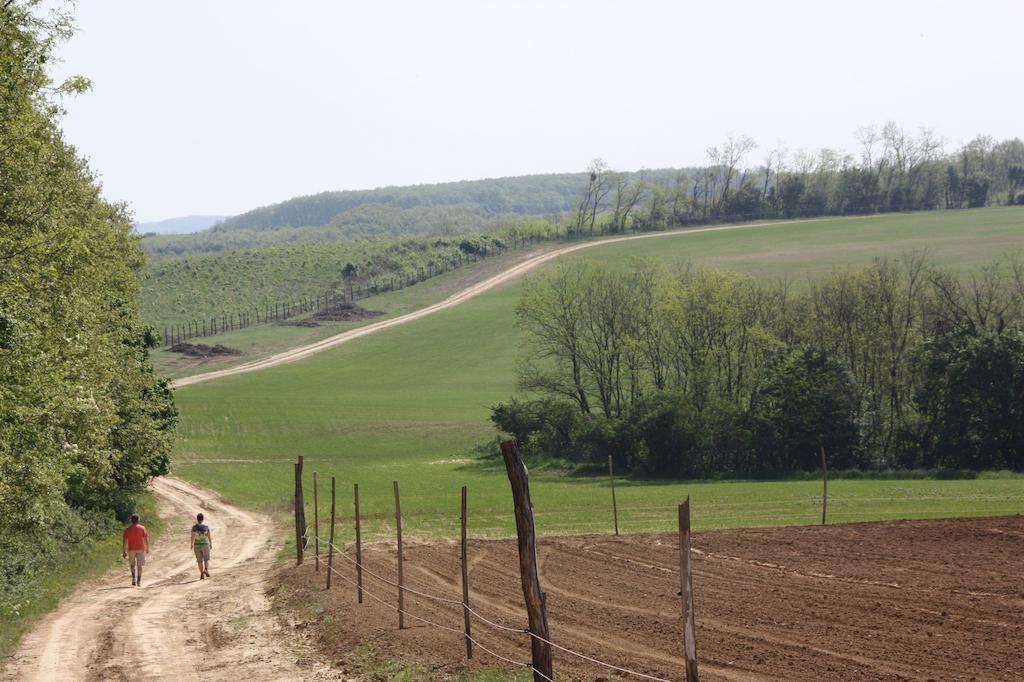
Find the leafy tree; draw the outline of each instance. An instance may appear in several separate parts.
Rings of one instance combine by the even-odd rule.
[[[930,350],[927,368],[928,378],[918,399],[924,405],[930,407],[931,427],[928,433],[934,440],[924,445],[934,447],[934,456],[928,460],[940,466],[985,469],[995,468],[1024,469],[1024,331],[1014,330],[1002,333],[987,331],[975,336],[964,336],[949,344],[934,344]]]
[[[859,456],[857,423],[858,399],[851,376],[841,365],[819,349],[808,348],[793,351],[774,365],[764,386],[755,397],[752,412],[760,469],[780,471],[813,470],[820,466],[820,449],[824,447],[832,465],[838,468],[858,468],[867,462]]]
[[[155,377],[146,352],[157,339],[138,319],[139,274],[143,261],[126,209],[101,200],[99,187],[85,163],[63,139],[56,123],[61,113],[51,94],[79,92],[88,84],[78,77],[54,86],[45,70],[56,44],[71,34],[71,17],[61,8],[46,13],[41,2],[0,3],[0,190],[0,535],[31,533],[66,508],[125,511],[149,478],[166,472],[176,414],[167,386]]]

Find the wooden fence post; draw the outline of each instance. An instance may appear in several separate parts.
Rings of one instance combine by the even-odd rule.
[[[331,588],[331,575],[333,571],[333,559],[335,534],[336,486],[335,477],[331,476],[331,523],[329,537],[328,559],[327,568],[327,589]]]
[[[690,508],[690,500],[689,495],[685,502],[679,506],[679,536],[680,570],[682,605],[684,628],[684,651],[687,682],[698,682],[698,675],[691,565]]]
[[[318,512],[318,481],[317,472],[313,471],[313,478],[314,512],[314,534],[315,556],[315,571],[319,572],[319,535]]]
[[[828,496],[828,477],[826,455],[825,449],[822,445],[821,450],[822,473],[823,479],[823,489],[822,512],[822,525],[826,525]]]
[[[399,611],[399,629],[404,629],[404,584],[403,561],[402,524],[399,491],[399,485],[397,481],[393,481],[397,534],[397,556]]]
[[[619,536],[619,529],[617,511],[617,505],[615,488],[615,484],[613,464],[613,458],[610,454],[608,457],[608,463],[613,509],[614,527],[615,535]]]
[[[550,637],[546,615],[545,597],[541,589],[538,572],[536,546],[536,533],[529,491],[528,472],[517,447],[512,441],[501,442],[501,448],[512,490],[515,510],[522,587],[528,612],[530,632],[534,635],[531,639],[532,658],[535,682],[553,678]]]
[[[355,530],[356,552],[357,599],[360,605],[363,601],[362,572],[361,537],[360,505],[359,498],[359,486],[356,482],[354,486],[355,510]]]
[[[296,537],[297,565],[301,565],[303,561],[303,540],[306,534],[306,526],[304,514],[304,503],[302,482],[303,456],[299,456],[295,466],[295,513]]]
[[[469,593],[467,533],[467,487],[462,485],[461,494],[461,565],[465,640],[467,659],[473,659],[473,650],[471,634],[471,621],[469,607]]]

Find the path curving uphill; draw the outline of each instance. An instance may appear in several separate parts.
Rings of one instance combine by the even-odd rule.
[[[797,223],[817,222],[821,220],[836,220],[832,218],[825,218],[749,223],[617,237],[567,246],[528,259],[490,278],[459,291],[442,301],[401,316],[368,325],[336,335],[312,344],[295,348],[261,359],[228,368],[181,378],[170,383],[173,388],[180,388],[211,380],[269,368],[296,361],[356,339],[396,326],[410,322],[458,305],[498,286],[514,280],[539,266],[565,255],[598,246],[635,240],[683,236],[710,232],[752,229]]]
[[[170,529],[152,543],[141,589],[132,587],[126,565],[82,585],[27,635],[3,672],[3,679],[22,680],[244,679],[248,681],[332,679],[337,675],[301,655],[305,646],[273,618],[265,591],[280,543],[275,536],[278,527],[268,517],[229,505],[210,492],[173,477],[161,477],[151,486]],[[195,514],[202,509],[213,532],[212,579],[199,581],[195,560],[189,549],[189,529]]]

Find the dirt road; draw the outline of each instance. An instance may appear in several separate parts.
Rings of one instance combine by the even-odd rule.
[[[270,615],[265,589],[278,547],[277,527],[269,518],[222,503],[214,494],[177,479],[166,477],[154,481],[153,488],[170,529],[153,543],[141,588],[132,587],[126,565],[82,586],[28,634],[4,672],[5,679],[30,680],[243,679],[247,681],[333,679],[337,676],[313,662],[300,638]],[[195,514],[202,509],[215,537],[210,579],[200,581],[187,534]]]
[[[816,222],[823,219],[811,219],[738,224],[678,231],[651,233],[584,242],[550,251],[526,260],[490,278],[466,288],[437,303],[407,314],[336,335],[312,344],[288,350],[268,357],[225,369],[213,371],[179,379],[172,382],[172,387],[179,388],[209,380],[268,368],[299,360],[358,338],[415,320],[462,303],[498,286],[518,278],[541,265],[564,255],[607,244],[646,239],[683,236],[718,231],[754,229],[801,222]],[[847,220],[859,219],[868,216],[858,216]]]

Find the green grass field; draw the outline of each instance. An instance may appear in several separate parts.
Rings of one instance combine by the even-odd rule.
[[[191,339],[191,343],[221,344],[242,351],[241,356],[224,356],[206,359],[191,358],[161,348],[151,355],[159,375],[178,378],[234,366],[293,348],[313,343],[328,337],[362,326],[402,315],[438,302],[469,285],[494,275],[523,260],[558,247],[557,243],[544,243],[529,249],[512,251],[467,264],[455,270],[435,276],[412,286],[359,300],[358,304],[369,310],[382,311],[384,315],[354,322],[330,321],[321,322],[319,327],[306,327],[283,324],[265,324],[203,338]],[[298,320],[309,316],[298,316],[293,320]]]
[[[513,314],[520,286],[512,283],[454,308],[289,365],[185,388],[176,393],[182,415],[174,473],[222,492],[229,501],[284,510],[290,493],[293,458],[304,454],[310,471],[337,476],[346,511],[351,509],[351,484],[360,482],[364,511],[376,532],[389,533],[392,505],[391,480],[400,480],[407,532],[425,536],[450,535],[457,526],[459,486],[469,485],[474,535],[504,535],[512,531],[508,484],[496,462],[480,462],[469,452],[472,446],[495,435],[488,421],[489,407],[514,393],[519,337]],[[623,266],[636,255],[670,264],[681,261],[803,281],[843,266],[926,247],[936,263],[967,270],[1024,246],[1024,209],[990,209],[830,220],[695,234],[683,234],[593,247],[586,256]],[[674,504],[692,494],[697,528],[813,523],[820,513],[818,482],[755,482],[683,483],[622,481],[619,500],[624,531],[670,530],[674,522]],[[1010,477],[951,481],[835,481],[832,486],[831,518],[835,521],[1024,513],[1024,479]],[[535,471],[533,493],[541,533],[601,532],[611,528],[609,492],[605,480]]]

